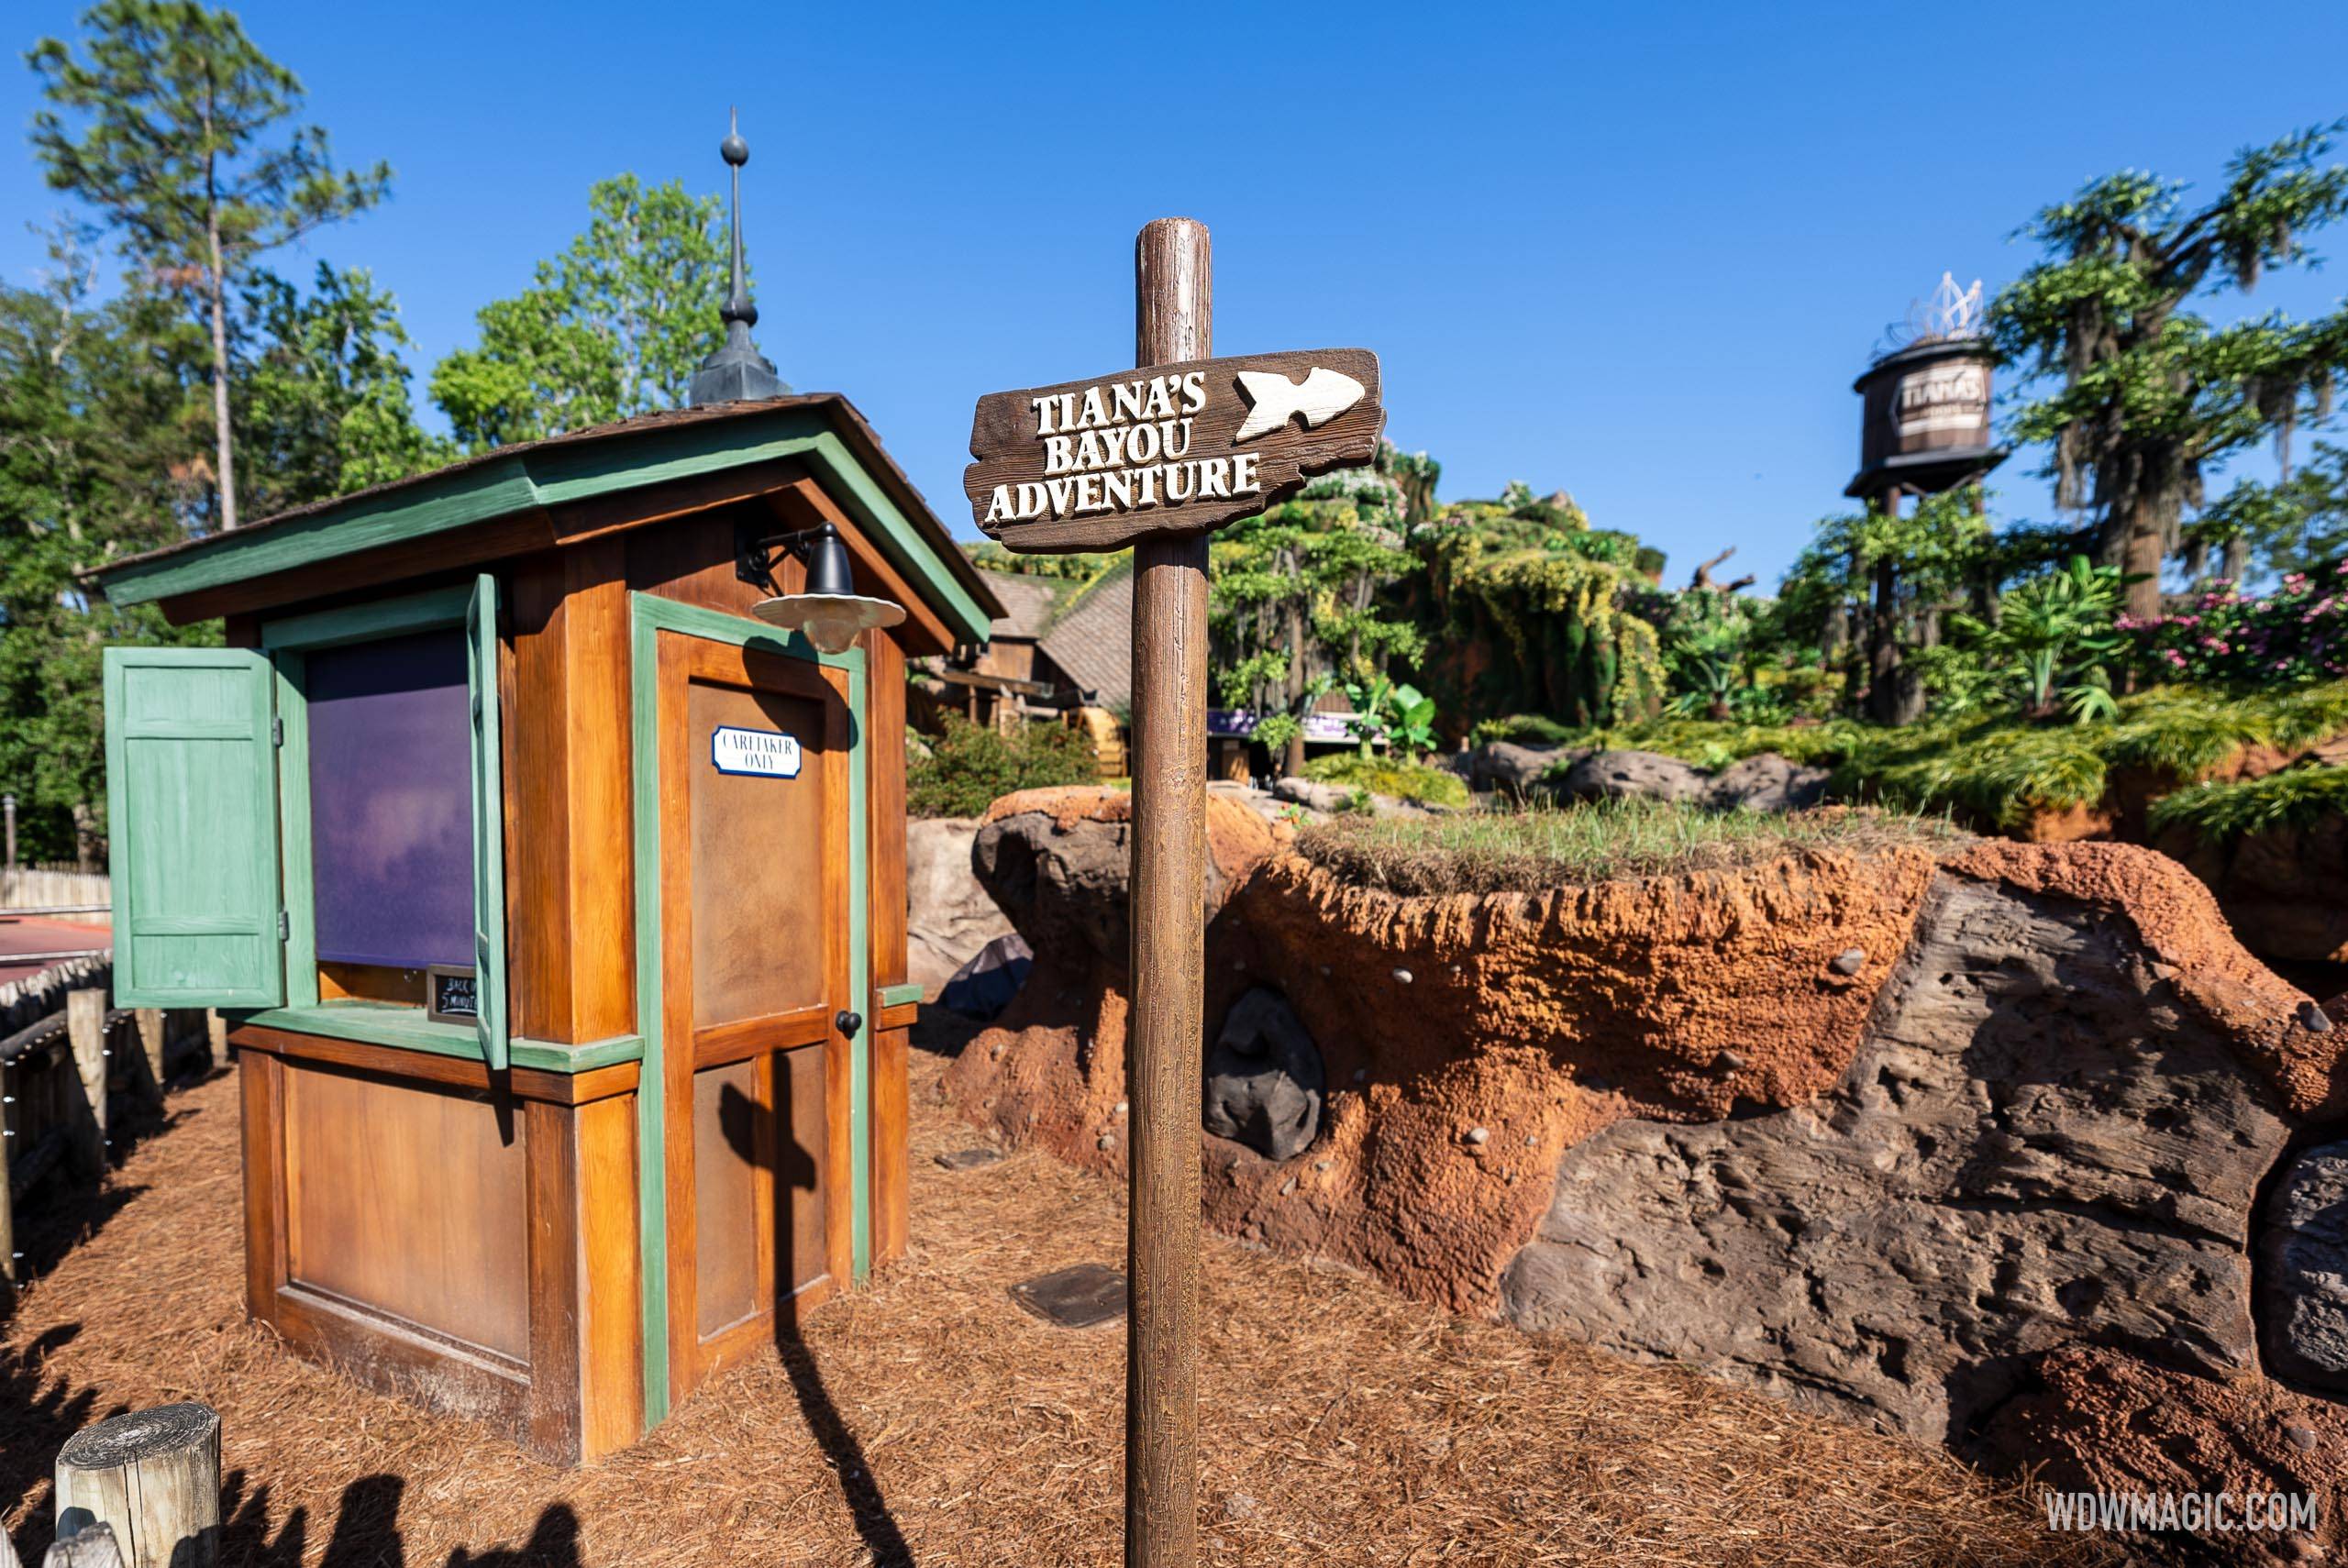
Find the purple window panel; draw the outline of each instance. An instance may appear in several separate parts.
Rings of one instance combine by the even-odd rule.
[[[306,659],[316,944],[320,960],[413,968],[430,964],[471,964],[474,958],[471,796],[471,718],[466,650],[461,629],[452,628],[313,651]]]

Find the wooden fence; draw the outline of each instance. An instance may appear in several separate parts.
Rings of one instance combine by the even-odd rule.
[[[225,1032],[217,1016],[199,1010],[109,1009],[111,970],[108,959],[71,960],[0,988],[0,1288],[11,1288],[18,1277],[16,1217],[18,1207],[46,1180],[95,1183],[109,1165],[109,1132],[117,1107],[160,1106],[166,1084],[187,1057],[209,1052],[216,1061],[225,1055]]]
[[[110,876],[104,871],[87,872],[65,867],[19,867],[12,870],[0,870],[0,910],[105,907],[111,903]]]

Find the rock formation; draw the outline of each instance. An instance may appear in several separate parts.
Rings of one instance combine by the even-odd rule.
[[[1263,1043],[1275,997],[1325,1076],[1318,1132],[1276,1141],[1243,1134],[1246,1097],[1206,1137],[1204,1199],[1210,1223],[1252,1240],[1367,1268],[1408,1294],[1645,1358],[1675,1361],[1998,1463],[2064,1462],[2104,1487],[2170,1476],[2168,1455],[2256,1419],[2236,1453],[2244,1478],[2287,1479],[2309,1468],[2303,1445],[2348,1441],[2337,1395],[2348,1364],[2348,1145],[2323,1132],[2348,1112],[2347,1032],[2233,942],[2207,889],[2172,860],[2132,845],[1973,843],[1953,850],[1795,851],[1764,865],[1520,893],[1407,898],[1342,882],[1237,808],[1211,819],[1218,872],[1209,930],[1207,1028]],[[953,1066],[948,1085],[973,1117],[1105,1174],[1124,1170],[1123,950],[1083,939]],[[996,865],[1035,856],[1036,886],[1082,885],[1088,907],[1114,894],[1075,842],[1113,833],[1117,807],[1024,804],[998,817]],[[1056,917],[1015,871],[1007,904],[1024,930]],[[2063,1412],[2114,1436],[2108,1453],[2048,1436]]]
[[[935,818],[909,820],[906,836],[908,899],[908,978],[931,992],[993,940],[1011,933],[1013,925],[978,881],[972,868],[972,846],[980,824],[972,818]]]

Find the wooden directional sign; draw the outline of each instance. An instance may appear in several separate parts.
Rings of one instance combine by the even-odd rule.
[[[1330,349],[1193,360],[1114,372],[1087,381],[986,395],[977,404],[965,484],[979,528],[1013,552],[1062,553],[1113,550],[1147,536],[1194,535],[1257,513],[1300,491],[1308,476],[1372,461],[1384,422],[1377,357],[1365,349]]]

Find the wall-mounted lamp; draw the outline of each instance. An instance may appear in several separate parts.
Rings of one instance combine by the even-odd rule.
[[[757,618],[785,630],[803,633],[817,650],[834,655],[847,650],[863,630],[898,625],[906,619],[906,610],[895,602],[856,594],[845,544],[834,525],[826,523],[814,529],[761,537],[744,536],[737,543],[737,576],[772,595],[752,608]],[[806,566],[805,588],[802,593],[783,595],[772,575],[772,566],[786,554],[795,557]]]

